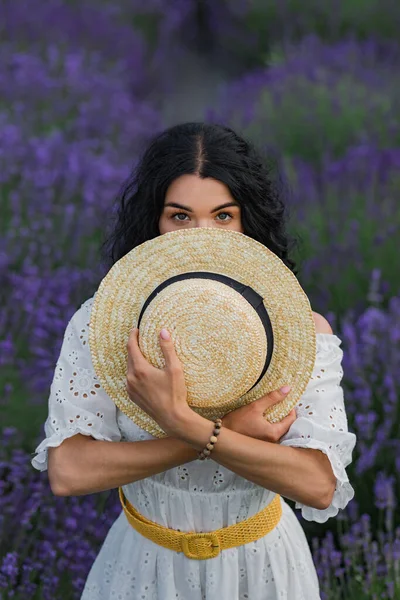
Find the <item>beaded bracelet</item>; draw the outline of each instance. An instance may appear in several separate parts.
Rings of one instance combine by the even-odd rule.
[[[208,459],[210,454],[214,447],[214,446],[218,439],[217,436],[219,435],[222,425],[222,420],[218,418],[214,422],[214,430],[207,445],[202,451],[198,453],[199,460],[203,460]]]

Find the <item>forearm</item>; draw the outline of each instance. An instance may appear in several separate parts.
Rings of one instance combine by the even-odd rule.
[[[84,436],[78,436],[82,438],[73,442],[64,454],[64,462],[60,458],[60,464],[54,472],[63,473],[58,476],[59,483],[54,485],[53,493],[64,496],[76,496],[89,494],[111,489],[148,477],[194,460],[197,456],[197,451],[187,443],[178,439],[168,438],[135,442],[112,442],[95,440]],[[62,443],[68,444],[69,439]]]
[[[222,427],[212,453],[213,460],[245,478],[263,487],[290,499],[318,509],[322,509],[328,506],[335,487],[336,480],[333,474],[328,458],[319,450],[289,447],[252,438]],[[175,433],[176,437],[188,443],[197,450],[202,450],[208,442],[213,429],[212,422],[191,411],[180,423]]]

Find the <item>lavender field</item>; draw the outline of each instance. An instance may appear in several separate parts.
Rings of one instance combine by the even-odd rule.
[[[400,45],[398,35],[400,4],[390,0],[289,1],[235,0],[147,0],[145,9],[139,0],[46,0],[4,0],[0,9],[0,365],[0,599],[65,600],[79,599],[86,576],[107,532],[121,509],[116,491],[68,499],[51,495],[46,473],[35,472],[29,460],[42,437],[49,390],[67,321],[82,303],[94,293],[107,268],[100,261],[100,248],[113,214],[114,198],[143,146],[154,133],[175,121],[182,109],[194,120],[206,119],[227,123],[254,140],[273,160],[281,173],[291,211],[291,232],[301,238],[295,258],[300,267],[299,279],[315,310],[326,316],[342,341],[345,397],[350,429],[359,438],[348,472],[356,496],[343,512],[323,525],[302,520],[317,566],[323,600],[367,600],[400,599],[400,426],[400,278],[398,262],[400,235]],[[198,89],[184,84],[180,67],[185,62],[199,66]],[[211,86],[203,66],[210,63]]]

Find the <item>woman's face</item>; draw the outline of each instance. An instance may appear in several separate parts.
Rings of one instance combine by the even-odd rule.
[[[163,210],[159,222],[160,234],[181,229],[200,227],[215,227],[233,230],[243,233],[240,207],[239,203],[235,201],[226,185],[212,178],[202,179],[196,175],[191,174],[181,176],[172,182],[167,191]]]

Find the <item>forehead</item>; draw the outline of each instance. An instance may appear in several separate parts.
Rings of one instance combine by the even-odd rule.
[[[216,199],[230,200],[235,201],[229,189],[225,184],[217,180],[210,178],[203,179],[195,175],[183,175],[172,182],[167,191],[164,203],[184,201],[186,205],[195,202],[200,202],[204,205],[214,203]]]

